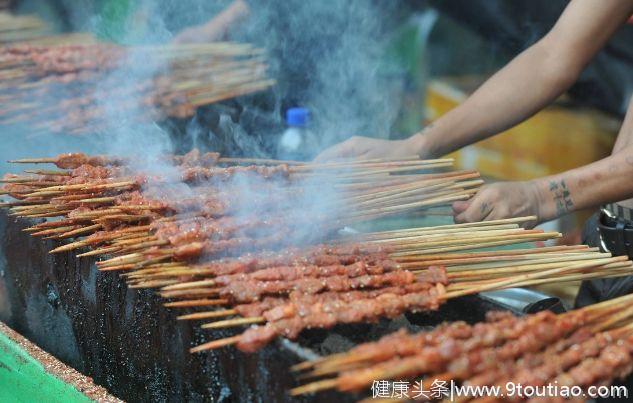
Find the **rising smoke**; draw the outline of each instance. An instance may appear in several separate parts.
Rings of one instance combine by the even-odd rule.
[[[291,0],[265,2],[249,1],[250,12],[247,19],[232,27],[228,39],[253,43],[265,49],[270,66],[269,74],[279,82],[266,97],[246,97],[236,100],[243,113],[236,115],[220,112],[219,125],[211,129],[199,123],[197,116],[184,127],[188,137],[177,141],[199,147],[217,146],[228,139],[220,133],[230,132],[229,140],[235,145],[228,151],[262,157],[275,147],[275,142],[283,127],[283,112],[288,107],[301,105],[311,109],[313,121],[313,132],[317,133],[320,145],[325,146],[357,134],[380,136],[388,135],[400,106],[394,94],[403,86],[402,79],[385,74],[384,55],[389,31],[393,25],[391,16],[398,5],[388,1],[336,0],[311,2]],[[128,45],[166,44],[182,29],[208,21],[231,1],[182,0],[177,2],[141,0],[123,10],[65,1],[73,29],[92,31],[99,38],[111,38]],[[135,159],[175,150],[179,144],[173,144],[168,132],[157,123],[143,123],[139,117],[145,114],[142,103],[129,102],[124,110],[104,95],[101,106],[108,112],[108,123],[101,134],[87,139],[39,134],[34,142],[25,141],[18,132],[29,128],[18,128],[16,132],[4,133],[15,145],[9,157],[13,158],[66,150],[108,153],[124,155],[133,154]],[[103,81],[101,88],[136,86],[148,80],[158,71],[167,67],[132,50],[126,62]],[[270,115],[254,123],[246,120],[254,115]],[[26,155],[14,155],[16,150],[24,150]],[[263,120],[277,125],[258,124]],[[108,19],[119,19],[116,24]]]
[[[311,110],[314,123],[313,128],[318,135],[321,147],[357,134],[387,136],[401,104],[391,95],[404,85],[401,79],[386,75],[384,67],[388,33],[393,24],[390,15],[399,6],[396,2],[366,1],[321,1],[311,2],[291,0],[271,2],[253,2],[251,14],[245,25],[234,30],[235,37],[252,41],[267,49],[271,60],[271,73],[278,78],[279,85],[274,89],[278,107],[305,106]]]
[[[258,105],[262,98],[250,97],[236,101],[242,111],[257,111],[258,115],[269,114],[270,120],[279,123],[286,107],[300,105],[311,108],[314,130],[322,147],[354,134],[388,135],[400,105],[390,95],[403,85],[400,80],[384,75],[381,66],[385,49],[390,11],[397,7],[393,2],[373,2],[361,0],[317,1],[280,0],[271,2],[250,2],[249,18],[231,29],[231,40],[250,42],[265,49],[270,65],[269,74],[279,82],[264,99],[267,105]],[[250,133],[242,124],[245,118],[220,111],[216,129],[209,129],[200,123],[200,115],[185,124],[187,138],[174,141],[169,132],[157,121],[147,121],[149,106],[131,92],[123,108],[119,99],[112,99],[105,95],[112,88],[130,88],[146,83],[157,73],[168,67],[165,62],[147,58],[145,52],[134,47],[169,43],[175,33],[188,25],[205,22],[199,17],[206,12],[209,17],[221,9],[219,2],[210,6],[204,0],[175,2],[140,0],[124,22],[115,26],[106,22],[103,14],[85,15],[96,11],[88,8],[74,16],[76,28],[92,30],[98,37],[110,37],[116,32],[116,40],[126,45],[134,45],[124,61],[102,81],[96,90],[107,119],[99,135],[71,138],[57,134],[39,134],[34,141],[12,132],[3,132],[14,144],[0,156],[4,160],[11,158],[52,155],[62,152],[82,152],[127,156],[137,171],[166,178],[167,183],[159,197],[195,197],[198,191],[181,182],[178,169],[167,162],[163,156],[173,152],[183,143],[201,147],[221,143],[217,130],[228,133],[239,152],[253,156],[264,156],[271,139],[276,139],[279,133]],[[304,240],[313,236],[316,230],[308,224],[325,215],[337,217],[337,193],[324,177],[306,179],[304,187],[320,191],[294,194],[292,198],[277,197],[273,211],[295,217],[301,223],[292,234],[285,234],[288,239]],[[286,182],[277,183],[248,177],[221,184],[240,196],[229,198],[238,221],[246,222],[259,214],[262,197],[284,194]],[[265,239],[288,227],[271,221],[256,233],[243,234]]]

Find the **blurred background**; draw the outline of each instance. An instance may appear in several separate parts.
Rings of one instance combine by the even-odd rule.
[[[215,39],[252,43],[266,50],[270,75],[277,83],[269,90],[199,108],[192,119],[167,119],[158,123],[169,135],[171,148],[183,152],[194,146],[219,151],[226,155],[308,159],[326,147],[355,134],[397,139],[411,135],[465,99],[480,83],[549,30],[568,2],[563,0],[506,1],[500,0],[391,1],[333,1],[305,2],[292,0],[281,2],[247,2],[248,16],[225,28]],[[580,80],[557,102],[528,121],[500,135],[454,153],[460,167],[479,170],[489,180],[521,180],[552,174],[594,161],[609,153],[633,87],[633,24],[621,29],[583,74]],[[0,40],[5,43],[41,38],[51,35],[81,35],[82,40],[107,41],[123,44],[168,43],[187,30],[194,30],[185,41],[209,40],[195,35],[196,28],[208,23],[234,3],[230,1],[135,1],[7,0],[0,2],[4,21],[28,18],[30,29],[13,29],[6,23]],[[35,154],[42,148],[52,152],[66,148],[99,149],[104,145],[98,139],[56,136],[54,141],[24,139],[18,127],[1,129],[20,152]],[[578,229],[590,212],[580,212],[547,225],[565,233],[571,242],[578,242]],[[298,121],[303,134],[301,141],[287,134],[287,129]],[[299,108],[292,118],[287,110]]]
[[[45,74],[14,82],[24,67],[0,56],[0,173],[10,172],[7,160],[79,152],[129,157],[139,165],[168,153],[183,153],[195,149],[220,152],[224,157],[246,157],[309,160],[325,148],[355,135],[400,139],[414,134],[465,100],[487,78],[549,31],[569,1],[564,0],[274,0],[0,0],[0,49],[10,56],[13,45],[28,54],[30,45],[55,45],[64,53],[75,45],[108,44],[130,46],[130,57],[114,68],[96,51],[94,60],[77,60],[98,83],[89,82],[93,105],[72,92],[83,85],[73,70],[66,78],[63,63],[51,66],[53,86]],[[633,24],[622,27],[565,95],[524,123],[501,134],[453,153],[458,169],[477,169],[487,182],[531,179],[565,171],[603,158],[610,153],[633,90]],[[216,42],[253,44],[253,59],[266,64],[265,76],[275,81],[255,90],[203,101],[184,113],[152,115],[144,102],[128,107],[128,88],[132,101],[146,101],[143,93],[135,94],[133,87],[150,82],[171,67],[159,57],[150,62],[142,57],[149,48],[168,54],[172,43],[191,45]],[[541,226],[564,233],[561,244],[580,244],[580,228],[593,211],[580,211]],[[453,222],[450,206],[440,206],[439,210],[402,218],[408,227]],[[545,290],[570,302],[576,293],[577,284]],[[47,347],[63,357],[74,356],[76,351],[61,351],[54,337]],[[46,288],[46,297],[35,307],[53,305],[55,294]],[[45,110],[56,119],[52,124],[33,116]],[[34,87],[46,88],[42,96],[30,97]],[[69,130],[73,122],[88,123],[80,130]],[[0,300],[0,313],[7,315],[7,302]],[[91,122],[91,112],[99,111],[99,122]],[[397,229],[404,223],[380,223]],[[66,339],[71,331],[54,336]],[[228,54],[239,47],[226,46]],[[13,119],[20,111],[22,120]]]

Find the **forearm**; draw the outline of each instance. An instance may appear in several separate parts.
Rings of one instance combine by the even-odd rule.
[[[523,121],[551,102],[567,89],[574,81],[579,73],[579,69],[564,69],[560,62],[547,46],[542,43],[530,48],[493,76],[463,103],[437,120],[423,132],[415,136],[416,147],[423,157],[437,157],[501,132]]]
[[[539,217],[541,221],[546,221],[577,210],[597,207],[603,204],[627,199],[633,197],[633,150],[633,146],[628,146],[617,153],[591,164],[559,174],[531,181],[539,202]]]
[[[633,0],[575,0],[570,2],[557,22],[547,35],[536,44],[529,48],[496,74],[461,105],[439,119],[425,132],[412,138],[412,144],[423,157],[439,156],[498,133],[528,118],[560,95],[574,82],[590,59],[601,49],[618,27],[626,21],[633,11]]]
[[[227,31],[235,24],[241,20],[245,19],[249,14],[250,10],[248,4],[243,0],[235,0],[230,5],[211,20],[202,26],[202,31],[209,34],[210,36],[214,36],[217,34],[217,30]],[[210,38],[208,39],[212,40],[215,38]]]

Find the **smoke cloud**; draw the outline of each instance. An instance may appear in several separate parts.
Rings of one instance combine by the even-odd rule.
[[[142,46],[167,44],[181,28],[205,22],[203,16],[210,18],[222,9],[222,2],[193,1],[169,2],[144,0],[136,2],[135,9],[91,9],[75,7],[73,17],[75,27],[92,31],[99,38],[111,38],[130,47],[130,51],[117,68],[106,76],[96,88],[101,108],[107,117],[96,135],[80,136],[40,133],[34,139],[21,135],[21,131],[28,132],[28,126],[1,132],[7,145],[0,156],[3,160],[26,157],[54,155],[63,152],[83,152],[128,157],[137,171],[166,178],[166,184],[160,197],[194,197],[200,190],[181,182],[178,168],[167,162],[163,155],[192,146],[207,150],[228,150],[233,154],[259,157],[269,156],[283,127],[282,113],[287,107],[301,105],[310,109],[313,120],[312,129],[321,147],[355,134],[388,135],[400,105],[393,95],[403,87],[402,80],[385,73],[384,56],[391,13],[397,6],[395,2],[343,1],[297,1],[249,2],[250,16],[231,30],[231,40],[252,43],[265,49],[269,65],[269,75],[279,83],[266,94],[245,97],[229,102],[234,108],[211,107],[216,124],[208,128],[204,109],[184,125],[184,138],[177,138],[158,120],[152,122],[150,105],[130,90],[122,106],[121,99],[108,96],[112,88],[124,90],[143,85],[169,66],[164,60],[148,58]],[[278,197],[287,189],[285,183],[248,178],[220,184],[238,195],[225,201],[232,203],[238,221],[246,222],[262,212],[262,198],[276,196],[276,206],[265,205],[266,211],[281,214],[288,211],[305,225],[286,237],[305,241],[315,235],[314,227],[306,225],[324,216],[337,217],[337,192],[325,177],[313,178],[301,184],[314,191],[289,198]],[[271,221],[255,235],[262,239],[277,234],[285,227]]]

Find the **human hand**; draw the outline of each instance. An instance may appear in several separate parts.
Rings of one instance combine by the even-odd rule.
[[[388,140],[372,138],[361,136],[354,136],[343,142],[335,145],[321,152],[315,159],[315,161],[324,162],[348,158],[370,159],[375,158],[392,158],[407,157],[418,154],[412,137],[404,140]]]
[[[527,181],[523,182],[501,182],[483,186],[472,198],[466,201],[458,201],[453,204],[453,210],[455,222],[459,223],[474,222],[507,218],[526,216],[537,216],[536,220],[530,221],[523,224],[524,227],[531,228],[543,220],[539,213],[540,207],[537,189],[534,183]]]
[[[173,42],[178,44],[191,43],[202,43],[226,40],[230,28],[249,15],[250,10],[248,4],[243,0],[234,0],[231,4],[211,20],[205,24],[185,29],[173,38]]]

